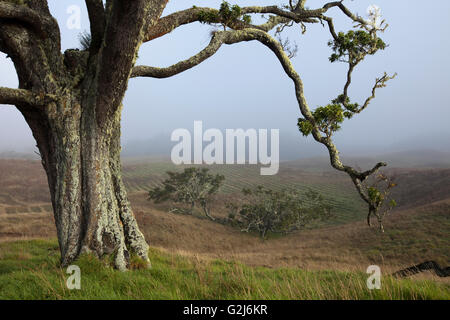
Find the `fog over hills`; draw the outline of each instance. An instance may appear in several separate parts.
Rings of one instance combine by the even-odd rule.
[[[324,147],[301,135],[296,129],[297,120],[300,116],[291,81],[284,73],[278,61],[269,50],[262,50],[259,44],[250,42],[240,45],[222,47],[218,53],[197,67],[169,79],[131,79],[125,100],[122,121],[123,157],[169,157],[174,143],[170,141],[170,132],[177,128],[191,128],[194,121],[202,120],[206,128],[280,128],[280,160],[285,161],[323,157],[326,162],[327,154]],[[365,61],[356,71],[350,94],[353,100],[361,102],[367,98],[373,79],[382,72],[398,73],[398,77],[376,95],[369,108],[356,119],[348,120],[335,137],[335,141],[344,158],[367,158],[371,161],[382,160],[385,154],[397,165],[446,165],[450,149],[449,105],[450,97],[450,65],[448,61],[449,41],[441,41],[449,36],[449,23],[450,1],[438,1],[440,10],[433,10],[433,18],[411,32],[411,21],[418,21],[425,15],[423,6],[411,5],[408,0],[399,1],[379,0],[377,4],[390,27],[382,36],[389,48]],[[317,23],[300,37],[297,28],[286,28],[284,36],[298,42],[301,54],[291,61],[305,82],[305,94],[311,109],[321,106],[336,98],[344,84],[346,69],[344,64],[329,64],[330,49],[327,44],[331,36]],[[210,27],[203,24],[191,24],[140,48],[138,65],[167,66],[187,58],[203,49],[210,39]],[[19,158],[38,158],[30,129],[16,108],[0,105],[0,157]],[[0,52],[0,87],[18,87],[18,81],[13,61]],[[80,30],[61,28],[63,50],[79,47]],[[52,0],[48,2],[52,12],[61,25],[66,25],[68,2]],[[196,1],[170,1],[165,14],[191,7]],[[348,5],[355,12],[365,15],[369,3],[365,1],[349,1]],[[333,18],[339,31],[353,27],[346,17],[337,14]],[[219,7],[222,1],[208,1],[208,6]],[[83,24],[88,22],[87,11],[83,9]],[[418,38],[422,41],[411,51],[411,46]],[[261,4],[274,5],[271,1],[262,0]],[[240,5],[252,2],[241,0]]]
[[[439,169],[444,168],[450,168],[450,153],[433,150],[412,150],[375,154],[371,156],[342,156],[342,161],[347,164],[366,170],[374,166],[377,162],[382,161],[387,163],[389,168],[414,168],[418,169],[433,168]],[[320,156],[318,157],[314,157],[289,161],[285,161],[285,165],[303,169],[304,170],[314,170],[333,171],[328,158],[324,156]]]
[[[420,168],[428,167],[439,168],[450,167],[450,137],[443,135],[423,136],[401,141],[395,141],[385,146],[377,145],[353,145],[336,143],[340,149],[342,159],[353,165],[357,164],[363,168],[373,165],[375,161],[387,161],[390,167],[407,168],[415,167]],[[296,163],[305,167],[322,168],[326,170],[331,169],[325,148],[314,141],[310,137],[306,138],[289,132],[280,131],[280,161],[285,162]],[[122,155],[123,159],[138,158],[143,158],[165,160],[170,160],[171,149],[179,142],[170,141],[170,133],[158,135],[148,139],[125,141],[123,145]],[[36,148],[0,148],[0,158],[39,159]],[[210,142],[203,142],[204,147]],[[270,140],[267,148],[270,150]],[[224,150],[224,158],[226,154]]]
[[[374,146],[370,145],[356,145],[342,144],[340,148],[342,158],[354,164],[356,163],[362,167],[371,165],[375,161],[387,161],[390,167],[403,167],[407,168],[412,167],[450,167],[450,138],[443,135],[436,136],[423,136],[401,141],[395,141],[385,146],[379,145]],[[289,161],[302,160],[298,162],[308,166],[309,162],[316,167],[322,163],[324,169],[330,169],[329,164],[328,155],[324,147],[309,138],[281,131],[280,134],[280,161]],[[162,135],[162,134],[152,139],[138,141],[134,140],[124,144],[122,154],[124,158],[134,157],[157,156],[169,159],[171,153],[172,147],[178,143],[170,141],[170,134]],[[204,142],[203,147],[209,144]]]

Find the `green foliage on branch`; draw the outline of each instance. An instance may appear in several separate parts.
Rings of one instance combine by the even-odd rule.
[[[316,108],[313,114],[316,123],[321,130],[328,132],[334,132],[340,129],[340,125],[344,120],[343,110],[340,105],[336,104],[330,104],[325,106]]]
[[[251,16],[249,15],[244,15],[243,14],[242,19],[246,24],[251,24],[252,22]]]
[[[351,30],[346,33],[339,32],[336,39],[329,41],[328,45],[332,48],[333,52],[329,58],[330,62],[341,61],[356,64],[362,60],[367,55],[373,55],[379,50],[384,50],[386,46],[385,42],[377,36],[375,31],[370,32],[363,30]]]
[[[198,18],[201,23],[209,23],[207,24],[217,23],[220,21],[220,17],[217,11],[209,11],[204,10],[206,11],[200,11],[198,14]],[[196,8],[196,6],[193,6],[193,8]]]
[[[341,105],[333,102],[333,104],[329,104],[325,106],[321,106],[316,108],[312,113],[315,123],[316,127],[323,133],[325,133],[329,137],[335,132],[341,128],[341,124],[345,118],[350,118],[352,115],[352,113],[343,109]],[[313,129],[313,126],[310,121],[299,117],[297,125],[300,131],[305,137],[311,134]]]
[[[372,210],[369,214],[368,220],[371,214],[373,214],[377,217],[381,231],[384,231],[383,222],[384,216],[397,206],[396,201],[391,197],[392,189],[398,185],[394,182],[395,178],[391,177],[383,173],[381,173],[374,177],[369,178],[369,182],[365,182],[366,190],[367,194]],[[368,221],[370,224],[370,220]]]
[[[215,175],[208,173],[209,169],[205,168],[200,169],[198,168],[190,167],[181,172],[174,172],[168,171],[169,178],[163,181],[163,187],[156,187],[149,191],[149,200],[152,200],[156,203],[170,201],[186,206],[182,208],[174,208],[174,210],[192,214],[195,207],[198,206],[202,209],[204,214],[211,219],[209,206],[214,196],[223,184],[225,176],[217,174]]]
[[[325,203],[323,197],[315,191],[310,190],[303,194],[295,190],[286,190],[276,191],[259,186],[253,189],[242,189],[245,199],[241,205],[234,203],[227,204],[229,211],[229,218],[232,223],[240,227],[242,231],[249,232],[257,232],[263,240],[269,233],[282,234],[286,234],[300,229],[315,221],[324,220],[331,217],[331,207]]]
[[[241,15],[241,8],[237,5],[235,5],[231,6],[228,2],[224,1],[222,3],[220,7],[219,14],[223,21],[225,22],[229,22],[233,20],[238,19]]]
[[[332,103],[335,104],[339,104],[343,106],[344,106],[347,111],[344,111],[344,115],[345,117],[350,119],[353,115],[355,113],[358,111],[359,105],[358,103],[350,103],[350,99],[349,97],[344,95],[345,94],[340,94],[336,99],[332,100]]]
[[[373,187],[369,187],[368,190],[368,195],[371,202],[377,204],[381,203],[384,199],[384,197],[380,191],[377,188]]]
[[[375,179],[373,184],[367,188],[367,193],[370,200],[377,208],[384,204],[385,205],[392,208],[397,205],[395,200],[389,198],[392,188],[396,187],[396,183],[393,182],[392,178],[389,178],[386,174],[380,173]]]
[[[307,120],[299,117],[297,125],[301,133],[305,136],[309,136],[312,132],[314,127],[313,126],[310,121]]]

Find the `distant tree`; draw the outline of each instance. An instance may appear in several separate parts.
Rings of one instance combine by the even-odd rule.
[[[229,211],[229,218],[231,222],[239,226],[243,232],[257,232],[263,240],[269,232],[281,234],[287,234],[300,229],[315,221],[324,220],[331,217],[331,207],[325,203],[323,197],[317,192],[310,190],[303,194],[295,190],[287,190],[275,191],[259,186],[252,190],[248,189],[243,189],[245,199],[241,205],[234,203],[227,204]]]
[[[210,170],[206,168],[198,168],[190,167],[181,172],[174,172],[168,171],[169,178],[164,181],[162,188],[156,187],[149,191],[149,200],[152,200],[156,203],[161,203],[167,201],[172,201],[177,204],[185,205],[187,207],[181,208],[179,207],[173,208],[173,211],[181,211],[187,213],[192,214],[197,205],[209,219],[214,220],[210,212],[210,205],[213,198],[224,182],[224,176],[219,174],[214,175],[207,172]]]

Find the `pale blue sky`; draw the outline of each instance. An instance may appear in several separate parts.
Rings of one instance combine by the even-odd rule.
[[[374,79],[385,71],[400,74],[385,88],[380,90],[376,99],[364,113],[345,123],[342,130],[336,137],[338,144],[349,150],[353,144],[364,150],[371,146],[410,149],[412,140],[417,138],[420,143],[416,148],[439,147],[432,139],[440,139],[444,149],[450,149],[450,64],[449,59],[450,43],[450,0],[435,0],[427,3],[417,0],[346,0],[346,6],[363,16],[371,3],[378,5],[390,26],[382,38],[390,45],[385,51],[367,59],[355,72],[351,96],[360,100],[369,94]],[[297,132],[296,123],[299,113],[291,81],[287,78],[275,57],[267,48],[257,43],[245,43],[222,47],[216,55],[199,66],[173,78],[160,80],[139,78],[131,80],[124,104],[123,127],[123,142],[153,137],[161,134],[169,140],[169,132],[178,127],[192,129],[194,120],[203,120],[205,128],[281,128],[281,135],[295,135],[303,145],[306,140]],[[341,92],[345,77],[345,64],[329,64],[330,49],[326,46],[330,36],[327,29],[319,25],[309,25],[306,35],[302,35],[298,26],[292,28],[284,34],[299,45],[298,56],[292,61],[305,82],[306,96],[311,107],[326,104]],[[143,45],[138,63],[156,66],[166,66],[195,53],[209,43],[211,26],[194,24],[180,28],[169,35]],[[64,49],[78,46],[78,33],[89,28],[83,0],[60,1],[50,0],[52,12],[60,22]],[[34,144],[30,132],[20,114],[12,107],[0,106],[0,150],[27,150]],[[12,63],[0,54],[0,86],[17,87],[17,81]],[[71,5],[78,5],[83,9],[82,30],[70,30],[66,27],[67,9]],[[196,5],[218,7],[221,1],[177,1],[171,0],[164,14]],[[335,9],[329,12],[335,17],[336,30],[346,30],[351,26],[339,10]],[[258,5],[280,4],[279,0],[231,1],[240,5]],[[308,7],[319,7],[327,1],[308,0]]]

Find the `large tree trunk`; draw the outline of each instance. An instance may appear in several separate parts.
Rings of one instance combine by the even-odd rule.
[[[19,102],[15,104],[24,116],[32,131],[37,143],[48,178],[63,266],[70,264],[82,253],[89,252],[101,257],[112,253],[115,257],[115,266],[122,270],[127,269],[131,252],[148,261],[148,246],[138,227],[130,206],[121,176],[120,147],[120,122],[122,102],[135,61],[146,31],[160,16],[168,0],[108,1],[104,8],[101,1],[86,1],[91,23],[92,42],[89,50],[68,50],[62,55],[60,41],[60,31],[56,21],[51,15],[46,0],[35,0],[22,5],[14,5],[12,13],[19,12],[26,16],[23,24],[12,20],[0,19],[0,51],[7,53],[14,63],[19,79],[19,87],[42,97],[44,103],[37,105]]]
[[[120,108],[100,128],[87,107],[81,108],[82,100],[78,95],[67,94],[61,105],[54,104],[46,108],[50,110],[55,109],[55,118],[43,119],[30,110],[21,110],[30,125],[37,142],[48,178],[61,254],[61,263],[65,266],[73,262],[81,253],[90,252],[99,257],[112,254],[115,258],[115,266],[124,271],[128,266],[130,253],[134,253],[149,262],[148,255],[148,246],[137,224],[129,203],[121,175],[120,148]],[[63,120],[60,116],[64,113]]]

